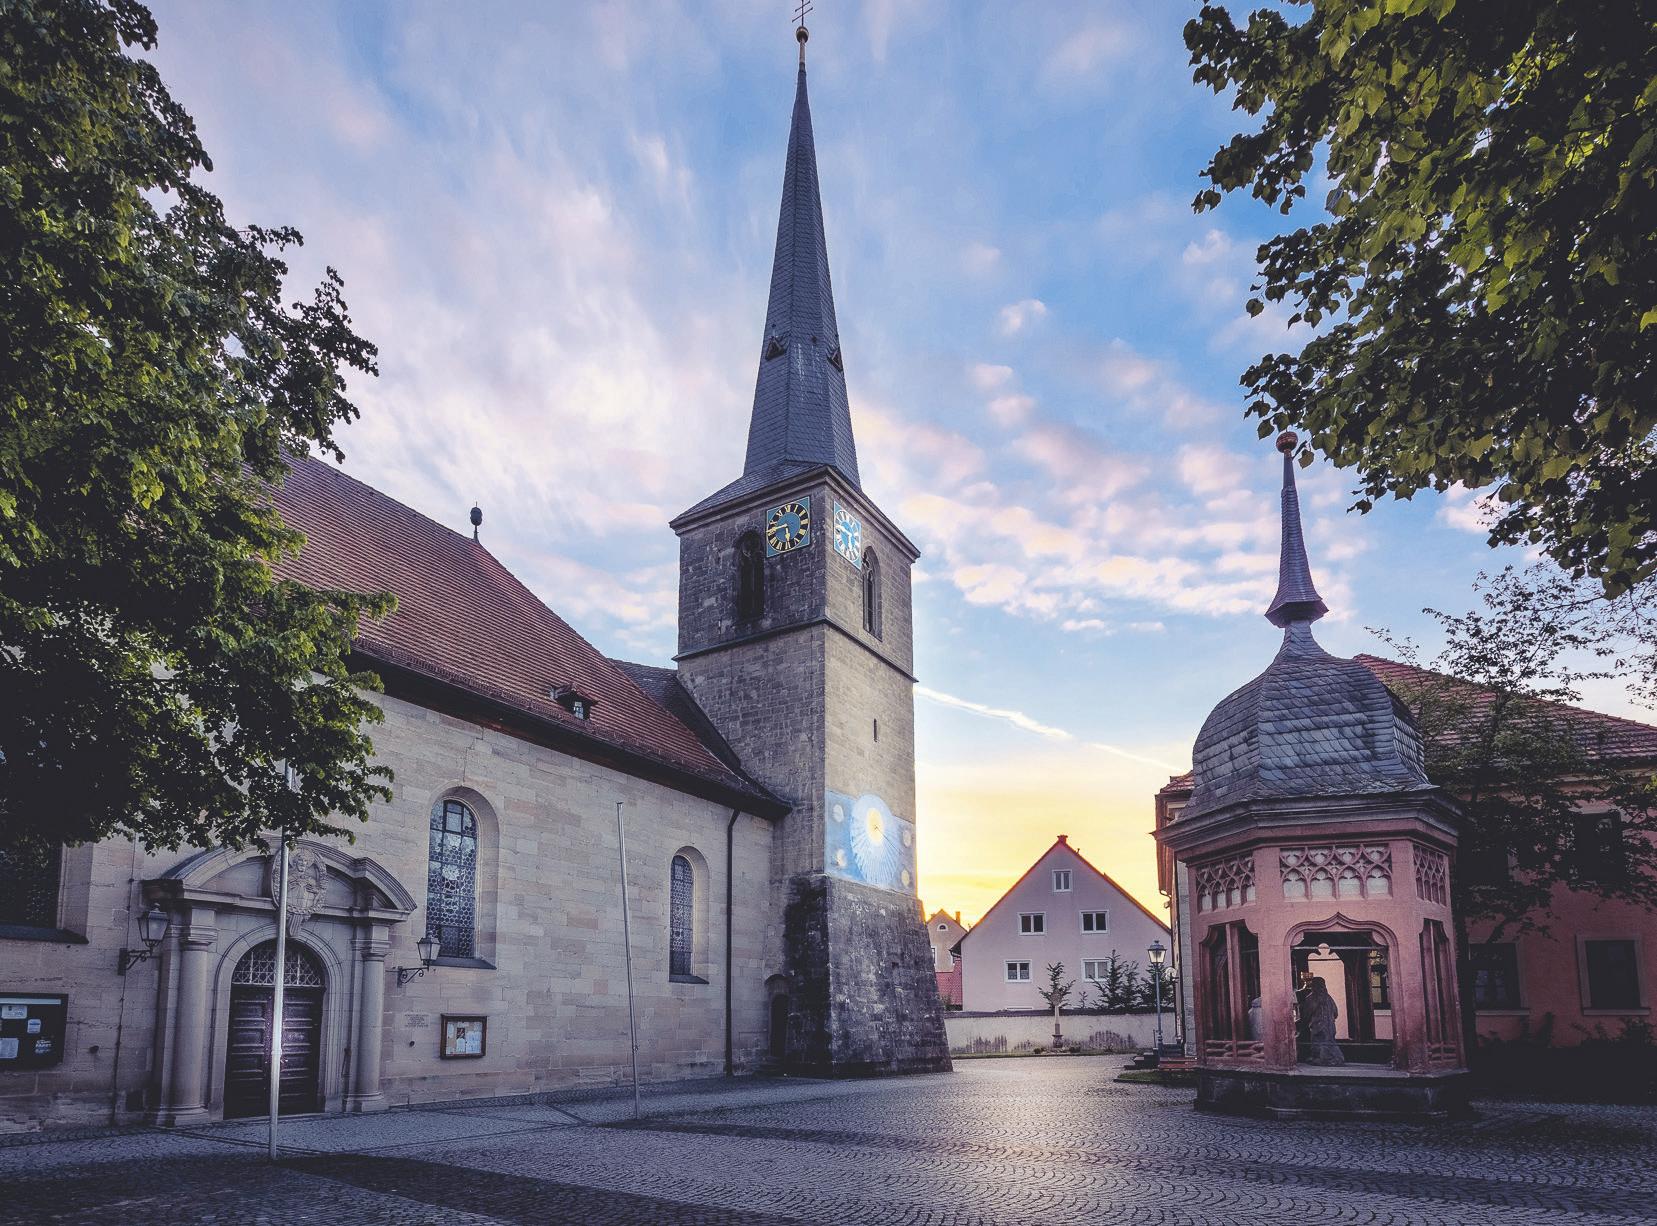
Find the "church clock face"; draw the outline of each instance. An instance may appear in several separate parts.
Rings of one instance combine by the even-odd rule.
[[[768,555],[775,556],[809,545],[812,527],[810,501],[809,495],[770,509],[765,515],[765,541]]]
[[[833,541],[836,552],[861,570],[862,564],[862,528],[860,520],[844,506],[835,501],[833,505]]]

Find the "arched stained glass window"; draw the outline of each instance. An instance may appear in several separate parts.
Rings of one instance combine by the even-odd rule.
[[[739,620],[748,621],[756,620],[763,616],[765,600],[764,587],[764,549],[758,533],[748,532],[737,541],[737,615]]]
[[[439,956],[473,957],[475,953],[477,822],[474,813],[461,801],[452,798],[441,801],[434,807],[431,817],[426,932],[440,941]]]
[[[675,855],[671,863],[670,892],[670,976],[691,976],[694,934],[694,872],[686,856]]]
[[[57,927],[61,853],[61,846],[32,840],[20,840],[0,844],[0,924],[42,928]]]
[[[876,638],[882,637],[882,600],[880,566],[876,552],[871,548],[865,551],[862,570],[863,586],[863,617],[864,629]]]

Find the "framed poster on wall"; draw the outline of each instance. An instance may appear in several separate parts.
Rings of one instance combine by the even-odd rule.
[[[26,994],[22,995],[0,995],[0,1071],[41,1068],[62,1062],[67,1010],[67,996],[62,994]]]
[[[486,1053],[487,1017],[474,1015],[457,1015],[443,1014],[440,1036],[440,1056],[444,1059],[469,1058],[482,1058]]]

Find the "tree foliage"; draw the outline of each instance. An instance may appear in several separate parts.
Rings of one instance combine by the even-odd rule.
[[[1065,969],[1063,963],[1060,962],[1046,966],[1047,986],[1038,988],[1038,993],[1053,1011],[1056,1017],[1068,1000],[1075,985],[1073,981],[1064,980]]]
[[[1491,543],[1532,542],[1575,577],[1592,576],[1612,596],[1657,575],[1657,74],[1657,4],[1640,0],[1297,0],[1288,8],[1255,10],[1239,28],[1223,5],[1207,4],[1184,30],[1196,81],[1234,96],[1234,107],[1259,121],[1214,154],[1195,207],[1213,209],[1227,192],[1243,189],[1286,214],[1316,184],[1328,216],[1263,244],[1252,314],[1272,303],[1288,303],[1292,322],[1322,327],[1299,352],[1266,354],[1242,376],[1263,436],[1294,425],[1338,465],[1358,471],[1361,510],[1385,494],[1407,498],[1418,490],[1492,486],[1499,502]]]
[[[298,833],[333,830],[387,792],[363,726],[379,714],[343,661],[359,615],[385,613],[390,603],[279,580],[272,567],[302,543],[270,507],[269,486],[284,476],[283,453],[314,446],[338,456],[335,428],[355,416],[341,370],[374,373],[375,348],[353,331],[333,269],[306,301],[283,305],[284,251],[302,240],[291,228],[233,227],[199,177],[212,168],[190,117],[170,96],[153,64],[128,52],[155,46],[156,24],[135,0],[0,0],[0,642],[0,834],[7,842],[82,841],[122,832],[154,845],[240,843],[271,827]]]

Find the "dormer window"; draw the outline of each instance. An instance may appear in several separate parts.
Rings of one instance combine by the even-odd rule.
[[[592,699],[569,686],[556,686],[551,692],[551,697],[579,720],[588,720],[595,704]]]

